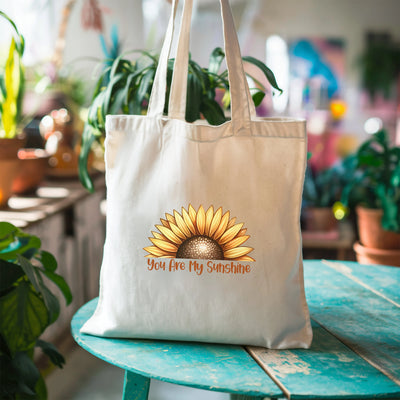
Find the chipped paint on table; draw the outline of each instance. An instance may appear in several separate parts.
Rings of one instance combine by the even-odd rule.
[[[232,393],[256,397],[282,397],[282,392],[268,377],[241,346],[164,341],[146,340],[113,339],[103,338],[82,334],[79,331],[84,322],[93,314],[97,301],[97,298],[83,306],[75,315],[72,321],[72,334],[79,345],[101,359],[133,373],[147,377],[203,389]]]
[[[312,318],[337,337],[353,350],[400,385],[400,305],[391,297],[395,290],[400,291],[400,278],[399,269],[394,267],[364,266],[357,271],[358,264],[349,262],[331,262],[327,265],[317,262],[305,262],[305,277],[307,298]],[[390,282],[387,293],[380,294],[378,281]],[[370,271],[369,277],[362,275],[362,269]],[[336,269],[331,266],[336,265],[343,270]],[[344,267],[350,269],[345,272]]]
[[[123,400],[147,400],[150,378],[157,379],[198,388],[231,393],[232,400],[259,399],[264,397],[300,399],[351,399],[400,398],[400,268],[377,266],[364,266],[351,262],[311,261],[306,260],[304,266],[306,295],[311,313],[314,338],[311,349],[271,350],[261,348],[237,346],[146,340],[109,339],[80,334],[79,329],[94,311],[97,299],[86,304],[75,315],[72,321],[72,330],[75,340],[84,348],[98,357],[126,370]]]

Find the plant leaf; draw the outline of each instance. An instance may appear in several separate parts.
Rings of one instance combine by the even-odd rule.
[[[66,301],[66,304],[69,305],[72,301],[73,297],[69,287],[64,278],[60,275],[48,270],[39,270],[58,287],[62,293]]]
[[[0,333],[3,337],[13,355],[18,351],[25,351],[31,349],[34,345],[37,339],[48,325],[49,321],[48,313],[45,303],[35,291],[29,282],[23,281],[13,290],[4,296],[0,297]]]
[[[7,248],[0,250],[0,259],[11,261],[16,259],[18,254],[22,254],[29,258],[33,256],[41,246],[41,242],[38,237],[17,231],[18,236]]]
[[[249,56],[244,56],[246,57],[242,57],[243,60],[252,64],[259,68],[262,71],[273,88],[277,90],[281,93],[284,91],[277,85],[276,79],[273,73],[264,63],[257,59],[253,57]]]
[[[50,291],[45,285],[41,276],[40,272],[46,273],[47,271],[38,268],[33,266],[29,261],[22,256],[18,254],[18,261],[21,267],[24,271],[35,290],[42,295],[44,301],[48,311],[50,323],[54,322],[57,318],[60,312],[60,308],[58,300]],[[51,272],[47,272],[50,274],[55,274]],[[64,285],[66,285],[64,280]]]
[[[24,275],[22,268],[16,264],[0,259],[0,292],[7,290],[12,287],[13,284]]]
[[[96,137],[93,133],[94,129],[86,122],[82,136],[82,143],[81,150],[79,156],[78,167],[79,178],[82,184],[86,189],[92,193],[94,193],[94,185],[89,173],[87,165],[88,165],[88,160],[89,154],[91,150],[92,145],[96,138]]]
[[[44,250],[41,250],[38,254],[38,259],[41,263],[46,271],[50,271],[53,272],[57,269],[57,262],[54,256],[50,253]]]
[[[201,108],[200,110],[201,112],[204,116],[209,124],[214,125],[218,125],[222,124],[227,121],[223,111],[218,103],[214,100],[209,99],[205,98],[201,104]]]
[[[44,283],[41,273],[45,271],[38,269],[40,268],[35,268],[35,272],[39,286],[40,292],[46,305],[49,317],[49,324],[53,323],[58,317],[60,312],[60,306],[59,302],[57,298],[48,288]]]
[[[60,368],[62,368],[65,363],[65,358],[59,352],[57,348],[51,343],[38,339],[36,342],[36,346],[41,348],[41,349],[45,355],[46,354],[49,358],[51,362],[55,365]]]
[[[186,111],[185,118],[187,122],[193,122],[200,118],[200,107],[201,101],[202,85],[194,74],[189,74],[188,77],[187,93],[186,102]]]
[[[28,279],[33,286],[36,291],[40,293],[41,292],[40,288],[39,283],[37,280],[34,267],[26,258],[18,254],[17,257],[18,262],[24,272],[28,278]]]
[[[36,393],[35,387],[40,377],[40,373],[38,369],[31,358],[24,352],[17,352],[12,360],[12,366],[17,376],[17,383],[18,387],[17,391],[24,394],[30,395],[35,395]]]
[[[222,62],[225,57],[225,54],[221,47],[216,47],[212,52],[210,56],[209,62],[209,66],[208,70],[210,73],[217,74],[220,68]]]
[[[258,107],[261,103],[265,96],[265,93],[262,91],[258,90],[257,92],[252,95],[252,97],[255,107]]]

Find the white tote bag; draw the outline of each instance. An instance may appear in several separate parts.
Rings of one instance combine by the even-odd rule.
[[[82,332],[100,336],[212,342],[260,346],[275,348],[309,347],[312,337],[308,309],[304,294],[301,239],[299,216],[306,160],[305,121],[281,118],[269,119],[256,118],[243,69],[239,47],[228,0],[220,0],[223,20],[225,48],[231,92],[231,120],[219,126],[210,126],[203,122],[189,123],[184,121],[190,23],[192,0],[185,0],[171,90],[168,116],[163,116],[167,63],[172,41],[177,0],[173,2],[171,16],[154,83],[147,116],[126,115],[108,116],[106,144],[107,228],[100,282],[99,302],[94,314],[82,328]]]

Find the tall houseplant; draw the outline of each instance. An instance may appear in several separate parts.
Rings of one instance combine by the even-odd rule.
[[[89,109],[88,119],[83,132],[79,169],[81,182],[88,189],[93,191],[93,185],[87,169],[88,156],[92,145],[96,140],[101,142],[105,135],[105,115],[110,114],[141,114],[146,112],[153,82],[158,63],[158,56],[142,50],[140,57],[135,61],[131,61],[122,55],[117,57],[110,67],[106,68],[100,77],[94,91],[92,103]],[[229,106],[229,87],[228,74],[226,70],[219,72],[225,55],[222,49],[216,47],[211,54],[208,68],[203,68],[190,57],[189,62],[187,96],[186,121],[191,122],[203,117],[212,125],[219,125],[227,120],[224,109]],[[262,71],[275,90],[281,91],[271,70],[262,62],[252,57],[243,57],[244,61],[253,64]],[[256,106],[260,104],[265,95],[265,88],[259,81],[252,79],[257,83],[257,88],[252,89],[252,97]],[[171,82],[174,60],[170,59],[168,66],[166,102],[166,113],[168,109],[169,87]],[[218,94],[222,97],[222,102],[217,101]]]
[[[24,51],[24,38],[19,32],[15,24],[4,12],[0,11],[0,17],[11,25],[13,33],[5,65],[0,70],[0,160],[2,173],[0,179],[0,207],[6,204],[7,200],[11,195],[11,189],[13,180],[17,173],[19,164],[17,154],[19,148],[23,147],[24,141],[18,137],[18,129],[21,122],[22,108],[22,103],[25,87],[25,82],[24,67],[22,62],[22,58]]]
[[[376,258],[380,253],[383,257],[382,263],[392,263],[389,252],[393,252],[394,258],[400,266],[400,146],[391,146],[387,130],[381,130],[361,145],[356,153],[357,169],[353,180],[345,187],[342,197],[343,202],[356,208],[358,218],[359,234],[361,243],[355,246],[356,252],[366,255],[369,251]]]
[[[5,66],[0,75],[0,138],[12,139],[16,137],[18,132],[18,127],[21,121],[22,111],[22,104],[25,88],[25,77],[24,66],[22,62],[22,57],[24,52],[25,42],[23,37],[19,32],[17,27],[13,21],[4,12],[0,11],[0,16],[4,19],[9,22],[13,29],[13,34]]]
[[[57,262],[52,254],[41,249],[41,242],[39,238],[25,233],[10,223],[0,222],[0,373],[1,379],[0,398],[5,400],[28,399],[38,399],[43,400],[47,398],[46,388],[44,380],[33,361],[34,347],[39,347],[56,366],[62,367],[65,361],[53,345],[39,339],[44,330],[58,318],[60,310],[59,301],[46,284],[46,279],[50,281],[60,289],[68,304],[72,301],[72,296],[69,288],[64,279],[55,272],[57,268]]]

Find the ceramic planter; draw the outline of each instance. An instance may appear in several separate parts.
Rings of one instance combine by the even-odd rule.
[[[383,230],[381,223],[383,211],[379,209],[371,209],[358,206],[356,209],[359,235],[361,244],[366,247],[378,249],[396,249],[400,250],[400,233]]]
[[[392,249],[378,249],[374,248],[366,247],[362,245],[358,242],[356,242],[353,247],[357,257],[357,261],[362,264],[374,264],[394,266],[400,267],[400,250]]]
[[[20,161],[20,167],[18,172],[13,181],[12,188],[12,192],[16,194],[20,194],[34,190],[37,187],[44,177],[48,168],[48,160],[50,156],[44,149],[20,149],[18,153],[18,157]]]
[[[25,144],[25,139],[19,138],[15,138],[11,139],[1,138],[0,141],[0,172],[1,170],[0,179],[0,207],[6,207],[8,200],[12,194],[12,187],[13,181],[15,177],[18,172],[20,164],[19,160],[17,156],[18,150]]]
[[[358,228],[360,241],[354,244],[354,250],[356,254],[358,262],[365,264],[378,264],[385,265],[400,266],[400,233],[383,230],[381,223],[383,211],[378,209],[370,209],[359,206],[356,208]]]
[[[305,219],[305,229],[308,231],[325,231],[323,232],[335,230],[337,229],[337,221],[334,216],[332,208],[328,207],[323,207],[319,208],[315,207],[309,207],[304,210],[305,214],[304,213]]]

